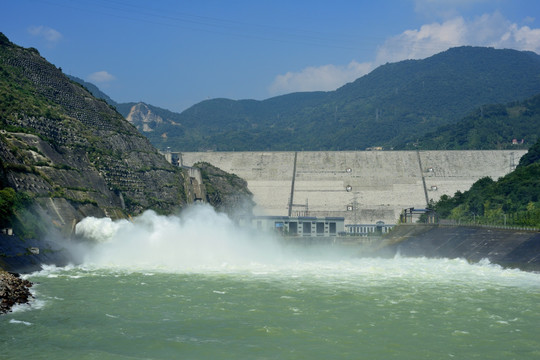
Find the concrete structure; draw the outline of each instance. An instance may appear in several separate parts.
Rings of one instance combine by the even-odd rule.
[[[388,233],[395,225],[386,224],[382,221],[379,221],[375,224],[351,224],[345,225],[345,230],[346,234],[354,236],[360,236],[364,237],[367,236],[371,236],[382,235]]]
[[[343,234],[345,230],[343,217],[327,217],[323,218],[309,217],[270,216],[257,216],[248,220],[251,226],[262,231],[274,231],[287,236],[318,237],[331,237]]]
[[[452,196],[457,191],[466,191],[478,179],[488,176],[495,180],[513,170],[526,150],[502,151],[387,151],[295,152],[192,152],[178,153],[179,162],[185,166],[191,166],[198,161],[205,161],[246,180],[256,202],[255,215],[331,217],[345,217],[345,224],[374,224],[381,220],[386,224],[395,224],[404,208],[425,208],[430,200],[437,200],[444,194]]]
[[[181,153],[166,151],[168,152],[160,152],[166,159],[170,163],[175,166],[181,167],[187,175],[186,182],[186,194],[188,201],[193,202],[206,202],[206,191],[203,185],[201,170],[198,168],[183,165],[181,155]]]
[[[374,246],[371,251],[364,252],[364,256],[394,257],[398,252],[401,256],[412,257],[445,258],[459,258],[466,259],[471,262],[478,262],[486,258],[492,263],[507,267],[514,267],[524,270],[540,272],[540,232],[536,229],[528,229],[481,226],[450,226],[430,224],[426,225],[418,224],[409,224],[396,226],[393,231],[379,243]]]

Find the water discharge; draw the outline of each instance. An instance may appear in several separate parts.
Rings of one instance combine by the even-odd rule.
[[[86,218],[77,225],[76,231],[77,235],[93,240],[95,244],[89,249],[85,249],[84,262],[88,264],[133,268],[157,268],[170,271],[191,271],[242,267],[278,265],[314,257],[330,259],[345,256],[344,250],[330,247],[314,247],[299,249],[292,246],[285,246],[274,234],[258,232],[251,228],[239,226],[224,214],[217,213],[208,205],[196,205],[185,210],[178,215],[170,216],[161,216],[152,211],[147,211],[132,221],[122,220],[116,221],[106,218]]]
[[[87,218],[76,227],[79,235],[92,240],[94,245],[84,251],[83,265],[61,268],[49,267],[28,277],[35,282],[36,301],[31,307],[20,308],[0,319],[0,338],[5,358],[106,359],[398,359],[529,359],[540,357],[538,326],[540,322],[540,274],[502,268],[486,261],[474,265],[460,259],[395,258],[391,259],[360,258],[353,252],[331,247],[289,247],[275,237],[238,226],[227,217],[205,206],[195,206],[176,216],[161,216],[149,211],[131,222]]]

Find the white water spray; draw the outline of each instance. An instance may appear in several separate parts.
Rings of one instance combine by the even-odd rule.
[[[196,205],[186,209],[178,215],[164,216],[148,211],[130,221],[124,220],[113,221],[107,218],[86,218],[77,225],[76,234],[94,242],[92,247],[82,250],[84,266],[95,268],[113,268],[130,271],[199,272],[247,272],[264,276],[268,274],[287,276],[309,275],[317,279],[328,278],[348,278],[363,284],[378,283],[386,279],[391,282],[398,278],[430,283],[453,283],[467,279],[481,284],[488,279],[498,278],[497,282],[515,285],[522,282],[526,284],[539,284],[538,274],[524,273],[517,270],[505,270],[496,265],[484,263],[473,265],[462,259],[395,258],[391,259],[359,258],[352,248],[324,246],[289,246],[284,244],[287,240],[280,240],[273,234],[259,232],[254,229],[240,227],[224,214],[217,213],[209,205]]]
[[[146,211],[131,222],[126,220],[113,221],[107,218],[85,218],[76,227],[76,234],[97,243],[85,257],[85,262],[105,266],[162,268],[172,270],[187,270],[201,268],[217,268],[227,266],[239,266],[251,263],[274,263],[283,257],[283,249],[275,238],[270,234],[256,233],[252,229],[240,227],[224,214],[216,213],[209,205],[197,205],[185,209],[181,214],[172,216],[161,216],[152,211]]]

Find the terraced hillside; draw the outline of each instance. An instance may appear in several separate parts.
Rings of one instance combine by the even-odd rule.
[[[38,50],[19,47],[0,34],[0,188],[12,188],[19,194],[24,193],[34,205],[31,211],[24,214],[20,213],[15,221],[21,225],[25,224],[30,236],[35,235],[36,228],[28,229],[30,223],[35,224],[37,218],[50,218],[43,226],[52,225],[59,229],[69,228],[81,218],[90,215],[99,216],[124,217],[149,209],[166,212],[170,212],[187,202],[184,190],[185,177],[179,168],[173,166],[165,160],[143,135],[105,102],[97,99],[84,88],[68,79],[62,72],[39,55]]]

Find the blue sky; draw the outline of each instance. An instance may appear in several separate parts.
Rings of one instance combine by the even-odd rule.
[[[142,101],[178,112],[207,98],[260,99],[297,91],[333,90],[367,73],[382,64],[407,59],[421,59],[455,46],[473,45],[530,50],[540,54],[540,0],[359,0],[355,1],[283,0],[197,0],[187,1],[157,0],[3,0],[0,15],[0,31],[18,45],[37,48],[44,57],[67,73],[92,82],[118,102]]]

